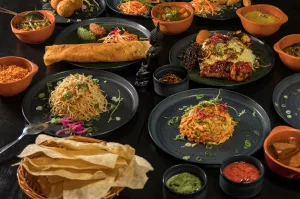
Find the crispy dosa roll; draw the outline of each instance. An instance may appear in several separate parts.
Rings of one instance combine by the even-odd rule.
[[[48,66],[61,61],[79,62],[83,63],[100,62],[115,62],[132,61],[144,58],[146,58],[146,54],[149,49],[151,45],[148,41],[133,41],[131,42],[109,43],[95,43],[85,44],[55,45],[46,47],[46,51],[44,55],[44,62],[46,66]]]

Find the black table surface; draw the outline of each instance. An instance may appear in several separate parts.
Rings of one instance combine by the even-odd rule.
[[[143,190],[136,190],[126,189],[116,198],[123,199],[135,198],[154,199],[162,199],[162,175],[166,169],[176,164],[184,162],[171,157],[159,150],[152,141],[149,135],[147,127],[147,121],[151,111],[163,98],[155,94],[152,88],[138,90],[140,102],[137,113],[133,119],[126,125],[104,140],[129,144],[136,149],[136,153],[149,161],[154,168],[154,171],[148,173],[149,179]],[[0,57],[9,55],[24,57],[36,63],[39,67],[39,71],[33,80],[32,85],[48,75],[67,70],[77,68],[68,64],[57,64],[52,67],[46,67],[43,62],[44,46],[53,44],[56,37],[67,25],[61,25],[57,24],[53,35],[45,43],[37,45],[30,45],[20,42],[11,31],[10,26],[11,15],[0,14]],[[235,91],[250,97],[259,103],[267,112],[270,118],[272,124],[272,128],[279,125],[286,125],[282,119],[276,114],[272,104],[272,94],[275,87],[282,79],[294,73],[283,64],[276,53],[274,53],[276,59],[274,68],[271,73],[256,82],[233,89]],[[16,168],[10,166],[20,160],[16,156],[29,144],[33,143],[37,136],[27,136],[0,156],[0,199],[13,199],[28,198],[20,189],[17,181]],[[14,140],[21,134],[22,129],[26,123],[23,117],[21,109],[22,101],[26,91],[14,97],[0,97],[0,148]],[[267,166],[264,159],[263,148],[253,155],[264,163],[266,170],[264,181],[264,186],[262,192],[254,198],[291,199],[300,198],[300,183],[283,179],[274,174]],[[213,21],[195,17],[192,25],[187,31],[180,35],[174,36],[165,36],[164,40],[163,51],[160,56],[160,65],[164,65],[169,63],[168,57],[170,48],[180,39],[189,35],[196,33],[201,29],[216,30],[244,30],[239,19],[234,19],[226,21]],[[272,47],[279,39],[286,35],[300,33],[299,19],[300,5],[300,0],[256,0],[255,3],[259,3],[272,4],[282,9],[289,17],[288,23],[282,26],[280,30],[275,34],[262,40]],[[203,168],[208,176],[208,199],[231,198],[222,192],[218,184],[219,172],[219,168]],[[0,7],[4,7],[19,12],[30,10],[34,10],[37,0],[0,0]],[[109,16],[126,18],[142,24],[150,30],[155,27],[150,19],[138,19],[115,15],[112,11],[108,10],[102,17]],[[140,65],[136,65],[117,73],[124,77],[132,83],[135,81],[135,75]],[[204,88],[208,86],[198,84],[191,82],[191,88]]]

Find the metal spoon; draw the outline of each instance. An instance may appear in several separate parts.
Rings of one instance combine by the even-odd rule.
[[[19,15],[25,18],[27,19],[25,20],[32,21],[43,20],[45,17],[42,13],[34,11],[31,11],[26,14],[20,14],[10,10],[3,8],[0,7],[0,13],[4,13],[14,15]]]
[[[9,144],[5,146],[0,149],[0,154],[1,154],[16,143],[20,140],[26,135],[34,135],[40,133],[46,129],[47,129],[49,125],[46,123],[36,123],[34,124],[30,124],[24,128],[22,133],[16,140]]]

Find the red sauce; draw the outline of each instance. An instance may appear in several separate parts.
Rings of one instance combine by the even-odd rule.
[[[256,180],[260,175],[260,171],[253,165],[248,163],[242,162],[235,162],[228,165],[224,168],[223,173],[228,179],[234,182],[251,182]]]

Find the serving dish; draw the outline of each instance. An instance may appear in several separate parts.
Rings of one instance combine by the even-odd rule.
[[[175,35],[180,34],[185,31],[191,26],[194,16],[194,10],[190,4],[185,2],[169,2],[167,3],[162,3],[158,4],[152,8],[151,13],[152,20],[155,26],[157,26],[158,22],[160,25],[160,30],[164,33],[168,35]],[[176,21],[169,21],[161,20],[156,18],[157,16],[158,10],[167,6],[173,6],[183,8],[185,8],[190,14],[188,17],[182,20]]]
[[[280,29],[281,25],[282,25],[288,21],[288,16],[282,11],[278,8],[274,6],[265,4],[258,4],[256,5],[249,6],[247,7],[239,8],[236,12],[240,19],[245,30],[251,34],[256,36],[265,37],[269,36],[275,33]],[[279,17],[279,21],[275,23],[267,24],[262,24],[254,22],[245,18],[244,15],[249,12],[253,11],[257,11],[255,10],[260,10],[261,12],[273,15],[277,17]]]
[[[240,82],[229,80],[224,79],[210,78],[199,76],[200,68],[189,71],[189,77],[192,81],[203,84],[213,86],[228,87],[239,86],[245,84],[250,83],[259,79],[263,77],[269,73],[272,69],[274,65],[275,57],[274,59],[274,54],[271,48],[266,44],[262,41],[252,36],[250,36],[252,44],[252,49],[254,54],[261,58],[258,62],[263,65],[268,65],[268,67],[262,67],[253,72],[253,74],[245,81]],[[171,49],[169,55],[169,60],[172,65],[184,66],[183,62],[179,58],[182,53],[193,43],[196,41],[197,34],[193,34],[182,39],[177,42]],[[209,31],[211,33],[218,33],[225,34],[233,31],[219,30]]]
[[[107,17],[103,18],[98,18],[85,20],[75,24],[73,24],[64,29],[58,36],[55,41],[55,44],[81,44],[86,42],[80,39],[77,35],[77,27],[87,27],[91,23],[95,23],[99,24],[105,28],[106,30],[110,30],[115,27],[124,28],[130,32],[139,36],[146,39],[150,37],[150,32],[143,26],[135,22],[118,18],[114,18]],[[141,60],[134,60],[136,61],[122,62],[107,62],[85,63],[81,63],[69,62],[72,64],[79,67],[86,68],[94,69],[109,70],[121,70],[129,66],[139,62]]]
[[[0,95],[3,96],[14,96],[20,93],[26,89],[31,83],[34,76],[38,71],[38,66],[32,62],[24,58],[13,56],[8,56],[6,57],[1,57],[0,60],[0,65],[14,65],[27,67],[30,71],[23,79],[12,82],[6,83],[0,83]]]
[[[164,65],[166,66],[162,66],[155,70],[154,74],[153,72],[153,77],[154,89],[156,93],[162,96],[167,96],[186,90],[188,90],[189,86],[188,72],[185,68],[176,66],[168,65]],[[158,80],[167,74],[174,74],[181,78],[180,82],[174,83],[170,83],[160,82],[162,81]]]
[[[118,108],[114,113],[115,116],[119,117],[119,121],[115,120],[108,122],[110,115],[108,112],[101,114],[101,118],[97,121],[94,121],[94,126],[97,130],[87,135],[90,136],[99,136],[103,137],[111,134],[115,130],[128,123],[135,114],[137,110],[139,102],[139,97],[134,87],[125,79],[115,74],[106,71],[84,70],[70,70],[49,76],[39,82],[29,90],[23,100],[22,109],[24,116],[28,123],[47,122],[50,120],[51,112],[46,106],[48,102],[44,100],[47,99],[48,87],[51,91],[56,86],[58,82],[71,74],[77,74],[92,75],[94,79],[98,79],[101,90],[103,90],[109,103],[116,104],[112,99],[113,97],[117,98],[119,95],[122,100]],[[45,132],[50,135],[59,136],[68,136],[65,134],[56,135],[56,132],[61,129],[61,125],[51,124]],[[43,92],[45,97],[41,100],[38,96]],[[45,105],[42,110],[37,110],[37,107]]]
[[[207,192],[208,180],[205,172],[199,167],[194,165],[188,164],[179,164],[173,166],[166,170],[164,174],[163,175],[163,191],[164,199],[202,199],[206,198]],[[166,184],[169,178],[173,176],[183,172],[187,172],[201,179],[202,185],[201,189],[200,189],[193,193],[186,194],[182,193],[178,193],[170,189]]]
[[[270,145],[275,141],[281,140],[284,139],[288,139],[292,137],[298,139],[296,140],[300,140],[300,130],[292,128],[288,126],[278,126],[274,128],[266,139],[264,143],[264,152],[266,161],[268,166],[273,172],[282,177],[291,180],[300,180],[300,168],[296,168],[285,165],[280,162],[271,155],[270,150]]]
[[[56,23],[60,23],[64,24],[69,23],[74,23],[79,22],[86,19],[93,18],[100,16],[106,9],[106,5],[105,0],[90,0],[91,5],[95,8],[93,10],[92,12],[88,11],[84,12],[84,11],[77,10],[71,17],[64,17],[57,14],[55,10],[51,7],[50,0],[38,0],[35,6],[35,9],[44,10],[50,10],[55,12],[56,13],[55,15]],[[97,3],[99,6],[99,8],[97,8]]]
[[[300,123],[299,125],[300,117],[299,109],[300,107],[300,92],[299,88],[300,82],[300,74],[297,73],[286,78],[279,83],[275,88],[273,92],[273,98],[272,96],[273,104],[273,105],[276,111],[283,120],[287,123],[295,128],[300,129]]]
[[[175,94],[167,98],[161,102],[154,108],[149,117],[148,124],[148,128],[151,138],[157,147],[172,157],[185,161],[193,163],[201,164],[212,167],[218,166],[228,157],[240,154],[241,155],[250,155],[256,152],[263,144],[264,139],[271,130],[269,117],[262,107],[257,103],[251,99],[245,96],[232,91],[207,88],[200,89],[194,89]],[[217,96],[219,92],[223,102],[227,103],[227,105],[235,108],[239,114],[237,114],[233,109],[229,109],[229,114],[231,115],[239,121],[235,128],[232,136],[225,142],[217,146],[200,144],[192,146],[193,142],[188,142],[185,140],[174,140],[179,133],[179,130],[177,126],[171,124],[169,119],[176,116],[178,121],[183,113],[182,107],[198,104],[200,100],[196,97],[202,94],[202,99],[206,100]],[[246,140],[251,143],[251,147],[246,147],[245,144]],[[240,115],[243,111],[245,114]],[[187,147],[186,143],[190,143]]]
[[[234,156],[227,159],[223,161],[221,166],[220,168],[220,172],[219,183],[221,188],[224,192],[232,197],[237,198],[250,198],[256,195],[261,191],[263,187],[264,167],[262,163],[257,159],[251,156],[247,156],[243,155],[244,156]],[[233,162],[243,162],[248,163],[256,167],[259,171],[260,172],[260,176],[255,180],[251,182],[234,182],[229,179],[225,176],[223,172],[225,167],[231,163],[235,163]]]
[[[51,24],[44,28],[37,30],[26,31],[24,30],[20,30],[16,28],[15,29],[15,24],[21,21],[22,19],[22,17],[20,15],[29,13],[30,11],[23,12],[18,15],[14,16],[11,21],[10,24],[12,31],[16,36],[18,39],[26,43],[31,44],[37,44],[42,43],[48,39],[53,33],[55,26],[55,19],[54,15],[52,11],[40,10],[36,10],[36,11],[41,13],[45,16],[47,17]]]
[[[293,44],[300,42],[300,34],[291,34],[293,35],[288,35],[279,40],[274,46],[274,50],[278,53],[281,60],[287,67],[295,71],[300,71],[300,57],[296,57],[288,54],[283,51],[284,48]]]

